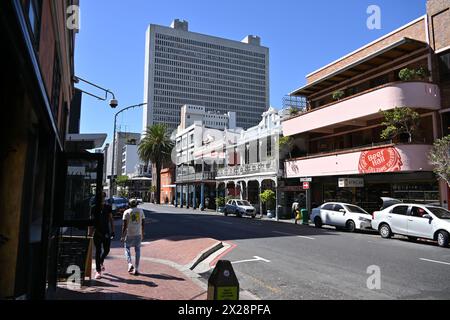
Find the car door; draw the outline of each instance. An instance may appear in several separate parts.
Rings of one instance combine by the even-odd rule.
[[[330,224],[332,220],[332,217],[334,213],[333,209],[334,205],[333,203],[327,203],[329,204],[325,204],[320,210],[320,215],[323,223],[326,224]]]
[[[389,224],[393,233],[402,234],[407,234],[408,215],[407,215],[409,207],[408,205],[395,205],[390,211],[387,215],[387,221]]]
[[[232,210],[231,210],[234,215],[237,211],[237,205],[236,201],[233,200],[232,203]]]
[[[412,206],[408,216],[407,229],[409,237],[410,236],[428,238],[433,238],[433,229],[432,220],[423,217],[425,214],[429,214],[425,209],[418,206]]]
[[[332,217],[332,224],[336,226],[345,226],[346,220],[346,213],[347,213],[345,209],[342,205],[339,204],[335,204],[333,207],[333,213],[331,217]]]

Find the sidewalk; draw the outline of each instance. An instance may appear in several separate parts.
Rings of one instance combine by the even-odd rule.
[[[63,284],[59,286],[56,295],[56,300],[138,300],[142,299],[149,300],[206,300],[207,293],[206,284],[198,275],[189,269],[201,252],[217,244],[217,240],[208,238],[198,239],[173,238],[164,239],[148,243],[144,242],[141,250],[140,275],[136,277],[127,273],[127,264],[124,254],[124,250],[118,241],[113,242],[111,251],[105,262],[106,269],[101,280],[86,281],[84,287],[73,291]],[[95,263],[93,263],[93,274],[95,274]],[[134,256],[134,248],[131,252]]]

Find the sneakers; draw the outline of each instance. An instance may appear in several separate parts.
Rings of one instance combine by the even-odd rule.
[[[106,270],[103,264],[101,264],[101,271],[104,272]]]
[[[136,268],[132,274],[136,276],[138,276],[140,274],[138,270]]]
[[[102,275],[101,277],[101,272],[96,272],[95,277],[96,280],[101,279]]]
[[[128,264],[128,271],[130,274],[135,272],[134,266],[132,264]]]

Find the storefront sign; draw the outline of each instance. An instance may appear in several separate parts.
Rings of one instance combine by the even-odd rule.
[[[388,148],[378,149],[362,152],[359,161],[359,173],[377,173],[390,172],[401,171],[402,165],[403,165],[400,154],[398,152],[393,146]]]
[[[364,179],[362,178],[339,178],[338,183],[339,188],[359,188],[364,187]]]

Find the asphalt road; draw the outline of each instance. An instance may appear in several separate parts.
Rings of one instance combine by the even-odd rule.
[[[150,240],[174,236],[197,237],[211,237],[237,246],[221,259],[230,260],[240,282],[240,286],[262,299],[277,299],[290,300],[313,299],[450,299],[450,248],[441,248],[430,242],[410,242],[402,237],[386,240],[373,232],[350,233],[332,228],[317,229],[311,226],[305,226],[246,218],[226,217],[212,213],[202,213],[191,210],[145,204],[141,206],[146,210],[146,216],[153,222],[147,226],[146,234]],[[375,278],[378,269],[380,273],[380,288],[369,289],[367,283],[377,285]]]

